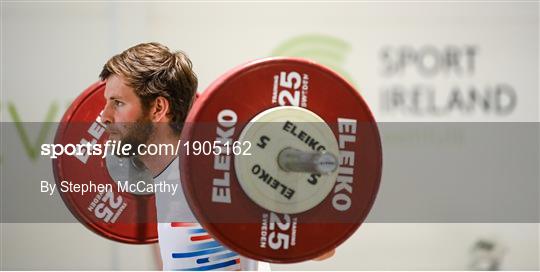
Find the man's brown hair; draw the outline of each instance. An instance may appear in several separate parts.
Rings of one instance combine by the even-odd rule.
[[[170,107],[171,127],[176,133],[180,133],[197,88],[198,81],[196,76],[192,69],[192,63],[185,53],[180,51],[172,52],[166,46],[153,42],[139,44],[130,48],[119,54],[112,57],[104,66],[99,76],[103,80],[107,79],[110,75],[114,74],[122,76],[140,99],[145,112],[147,112],[156,98],[162,96],[168,100]]]

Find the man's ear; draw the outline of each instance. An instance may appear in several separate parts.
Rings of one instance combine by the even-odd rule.
[[[167,99],[161,96],[158,96],[154,101],[150,111],[150,117],[153,122],[163,122],[168,121],[168,116],[167,116],[170,107],[169,102]]]

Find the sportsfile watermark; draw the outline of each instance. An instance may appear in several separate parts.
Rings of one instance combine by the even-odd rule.
[[[69,144],[42,144],[41,147],[40,155],[54,159],[64,155],[73,156],[84,162],[91,156],[100,156],[104,158],[111,155],[115,156],[124,157],[139,155],[145,156],[146,155],[156,156],[169,155],[178,155],[180,151],[185,151],[186,155],[218,155],[222,154],[229,155],[243,155],[250,156],[251,142],[247,141],[235,141],[229,142],[213,141],[186,141],[178,140],[176,144],[140,144],[135,146],[131,144],[122,142],[122,140],[106,140],[103,144],[86,142],[77,144],[67,143]]]
[[[46,193],[52,196],[54,193],[59,191],[63,193],[77,193],[83,196],[90,193],[105,193],[109,192],[142,194],[161,193],[169,193],[173,196],[177,194],[179,187],[179,183],[169,183],[165,181],[148,182],[143,180],[132,182],[127,180],[123,181],[116,181],[116,186],[113,187],[112,183],[103,184],[90,181],[82,184],[66,180],[62,181],[57,184],[44,180],[40,181],[40,193]]]
[[[357,122],[354,130],[351,123],[312,124],[296,122],[294,126],[287,123],[268,124],[268,133],[257,132],[255,136],[246,138],[242,133],[247,124],[240,124],[234,129],[219,131],[215,123],[186,124],[184,128],[199,132],[188,142],[175,140],[172,145],[161,145],[162,153],[179,151],[178,162],[168,164],[173,158],[134,156],[102,156],[124,145],[105,134],[97,139],[86,133],[89,124],[76,124],[85,134],[58,133],[61,123],[2,123],[2,135],[0,161],[1,187],[0,194],[4,202],[11,204],[2,206],[2,223],[44,222],[76,222],[75,218],[66,210],[62,195],[84,200],[87,208],[114,200],[115,213],[121,210],[120,198],[125,202],[137,195],[159,194],[168,197],[183,195],[183,185],[191,181],[197,190],[211,198],[228,200],[221,205],[235,204],[244,192],[237,180],[240,175],[259,189],[270,192],[281,201],[288,201],[290,189],[295,191],[293,196],[297,196],[311,188],[325,184],[325,176],[291,172],[291,179],[284,177],[278,161],[281,151],[291,146],[305,151],[325,150],[334,154],[338,162],[337,176],[327,198],[330,203],[335,199],[341,203],[354,205],[365,198],[350,197],[350,201],[344,201],[345,197],[368,189],[365,179],[356,176],[373,173],[373,148],[378,146],[369,143],[370,123]],[[382,176],[375,203],[366,221],[376,223],[465,223],[469,222],[534,223],[539,222],[539,122],[522,123],[499,122],[495,123],[455,123],[401,122],[397,123],[377,123],[382,149]],[[101,145],[101,155],[89,155],[86,164],[74,156],[60,155],[53,160],[54,143],[66,147],[70,144],[81,143],[81,138]],[[148,166],[159,159],[164,161],[162,168],[174,169],[175,175],[162,174],[158,171],[149,171],[140,165],[138,158]],[[331,127],[334,135],[331,140],[321,138],[316,132],[323,129],[323,125]],[[171,205],[171,220],[182,219],[183,215],[174,210],[175,205]],[[230,143],[228,156],[225,149],[214,148],[214,143]],[[249,151],[238,145],[247,140],[252,144]],[[41,155],[43,145],[49,145],[49,155]],[[252,153],[249,157],[233,155],[240,151]],[[152,153],[161,147],[157,145],[149,148]],[[69,146],[67,151],[73,152],[78,148]],[[238,220],[233,213],[227,220]],[[332,140],[337,144],[337,151],[331,146]],[[83,148],[95,148],[99,145],[87,145]],[[183,155],[189,146],[189,156]],[[97,206],[99,215],[103,209]],[[233,150],[235,140],[237,148]]]

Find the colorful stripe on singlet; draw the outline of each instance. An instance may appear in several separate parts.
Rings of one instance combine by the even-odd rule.
[[[227,268],[233,268],[232,266],[236,265],[239,270],[240,266],[240,259],[238,254],[229,250],[213,239],[204,229],[200,228],[198,224],[194,223],[174,222],[171,223],[171,227],[176,227],[187,228],[187,232],[189,235],[189,240],[188,251],[184,252],[173,252],[171,257],[174,259],[189,258],[196,257],[194,267],[179,269],[177,270],[190,271],[204,271]]]

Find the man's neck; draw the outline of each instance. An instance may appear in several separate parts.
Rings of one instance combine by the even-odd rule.
[[[139,158],[145,165],[151,173],[153,177],[157,176],[165,170],[168,165],[176,158],[177,154],[174,153],[180,137],[179,135],[175,135],[171,129],[170,129],[156,133],[152,139],[147,143],[147,147],[150,145],[156,145],[158,152],[161,152],[161,154],[151,155],[140,155]],[[172,146],[174,148],[159,148],[162,147]]]

